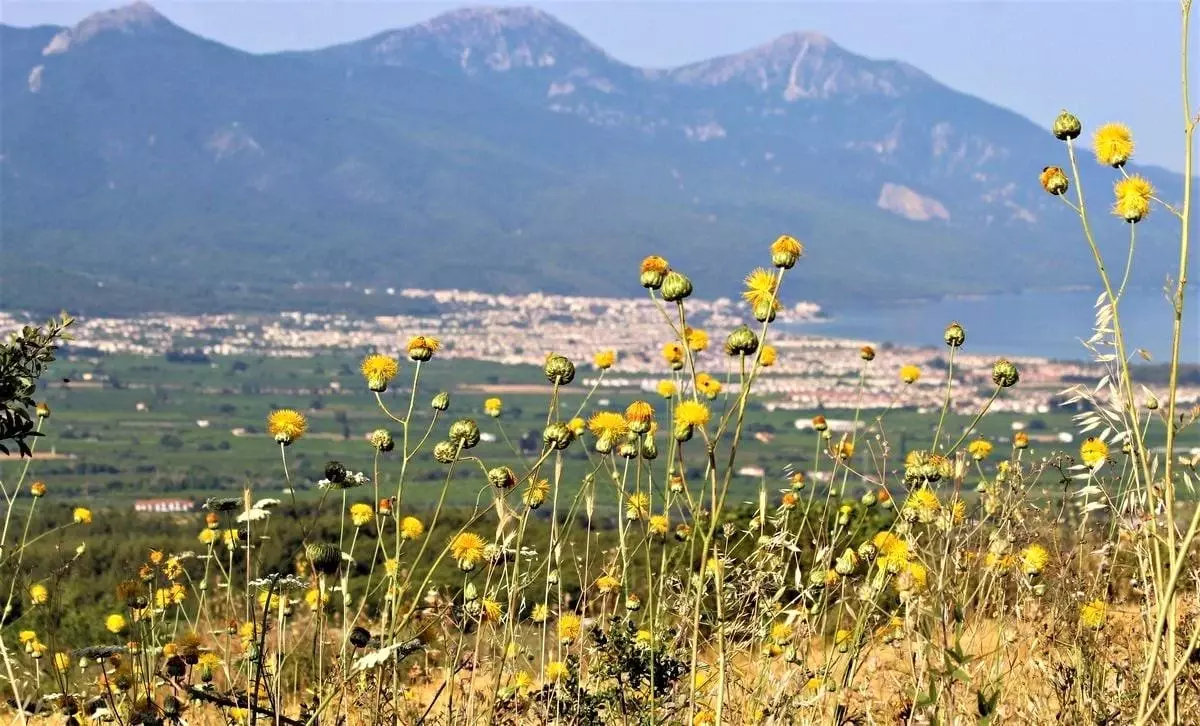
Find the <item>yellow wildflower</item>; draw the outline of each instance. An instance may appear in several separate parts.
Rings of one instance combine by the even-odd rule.
[[[1093,138],[1093,145],[1097,160],[1101,164],[1114,167],[1121,167],[1130,159],[1134,151],[1134,144],[1131,131],[1128,126],[1118,123],[1110,123],[1100,126],[1095,132]]]
[[[604,350],[596,353],[593,360],[595,366],[601,370],[608,370],[615,364],[616,358],[616,353],[612,350]]]
[[[664,398],[671,398],[675,396],[677,392],[677,387],[674,381],[663,379],[656,386],[658,394]]]
[[[620,580],[609,574],[604,574],[595,580],[595,585],[598,591],[602,594],[607,594],[614,591],[620,587]]]
[[[770,306],[773,310],[778,311],[781,306],[777,299],[778,287],[778,279],[776,274],[764,268],[756,268],[745,279],[746,289],[743,293],[743,297],[751,308]]]
[[[79,507],[74,509],[73,514],[73,521],[77,524],[90,524],[93,519],[92,513],[88,508]]]
[[[209,545],[213,543],[216,537],[216,532],[211,529],[204,529],[199,533],[198,538],[200,542],[206,545]]]
[[[718,380],[706,373],[701,373],[696,376],[695,383],[698,391],[709,399],[713,399],[720,393],[722,386]]]
[[[497,419],[502,413],[503,403],[500,398],[493,397],[485,400],[483,407],[484,412],[489,416]]]
[[[565,644],[569,644],[575,641],[579,636],[581,632],[581,621],[579,617],[573,613],[563,613],[559,619],[558,626],[558,636],[561,642]]]
[[[482,537],[470,532],[462,532],[453,539],[450,546],[451,555],[458,563],[461,569],[466,570],[472,569],[484,558],[485,543]]]
[[[1113,208],[1113,213],[1130,223],[1135,223],[1140,221],[1151,212],[1151,199],[1154,194],[1154,189],[1151,183],[1140,175],[1133,175],[1117,181],[1114,187],[1115,202]]]
[[[649,533],[656,536],[664,536],[669,532],[670,526],[668,517],[664,515],[654,515],[649,518],[647,526]]]
[[[1031,575],[1037,574],[1043,571],[1049,560],[1049,555],[1045,548],[1039,544],[1033,543],[1020,552],[1020,559],[1022,571],[1026,574]]]
[[[113,613],[106,617],[105,624],[105,628],[110,632],[114,634],[119,634],[124,632],[127,628],[127,621],[122,615]]]
[[[685,327],[685,332],[684,336],[687,347],[694,352],[700,352],[708,348],[709,342],[709,335],[704,331],[699,329],[695,329],[690,327]]]
[[[374,510],[370,504],[360,502],[352,505],[349,511],[350,517],[353,525],[357,527],[361,527],[369,523],[374,518]]]
[[[30,587],[29,594],[31,602],[35,605],[41,605],[47,603],[49,598],[49,593],[47,587],[39,582]]]
[[[268,417],[267,422],[268,432],[276,442],[284,446],[289,445],[303,436],[307,429],[307,421],[303,414],[293,409],[282,409],[273,411]]]
[[[911,384],[915,382],[920,378],[921,372],[920,368],[917,366],[912,364],[908,364],[901,367],[899,374],[901,380],[906,384]]]
[[[409,516],[402,519],[400,526],[401,535],[403,539],[415,539],[421,536],[424,532],[424,526],[422,522],[415,517]]]
[[[1085,604],[1081,607],[1079,620],[1084,627],[1095,629],[1101,628],[1105,624],[1107,613],[1107,604],[1102,600],[1097,598]]]
[[[481,600],[481,613],[482,619],[486,622],[497,622],[501,619],[503,611],[501,604],[497,601],[491,598],[486,597]]]
[[[777,622],[772,627],[770,633],[770,639],[775,643],[781,645],[788,643],[792,638],[794,634],[794,628],[790,625],[784,622]]]
[[[594,414],[588,422],[588,427],[592,434],[598,438],[614,440],[624,436],[628,430],[628,423],[625,417],[618,413],[605,411]]]
[[[760,364],[764,367],[771,367],[776,363],[777,357],[777,351],[775,347],[770,345],[764,345],[760,350]]]
[[[662,351],[664,357],[667,363],[676,369],[681,368],[685,360],[686,352],[682,345],[676,342],[669,342],[664,345]]]
[[[313,609],[318,609],[323,607],[328,604],[330,597],[329,592],[323,592],[317,588],[312,588],[307,591],[305,595],[305,601],[308,606]]]
[[[1080,456],[1085,465],[1091,468],[1096,468],[1105,461],[1109,451],[1108,445],[1103,441],[1094,437],[1090,437],[1081,444],[1080,451]]]
[[[570,671],[567,665],[560,661],[553,661],[546,666],[546,677],[548,681],[555,683],[564,680],[570,676]]]
[[[648,515],[651,502],[650,496],[643,492],[638,492],[628,496],[626,502],[626,517],[630,520],[638,520],[645,519]]]
[[[968,452],[977,462],[987,458],[993,450],[993,445],[985,439],[977,439],[968,444]]]
[[[365,357],[361,365],[361,372],[367,382],[370,391],[380,392],[385,391],[389,383],[397,374],[399,369],[397,360],[389,356],[377,354]]]
[[[708,409],[704,404],[693,401],[683,401],[675,408],[675,417],[676,423],[689,426],[703,426],[708,423],[710,417],[710,413]]]
[[[539,623],[545,622],[549,613],[547,605],[543,603],[537,603],[532,609],[530,617],[534,622]]]

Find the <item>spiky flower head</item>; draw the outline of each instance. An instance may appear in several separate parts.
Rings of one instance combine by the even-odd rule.
[[[692,294],[693,290],[693,286],[690,280],[686,276],[679,272],[674,270],[669,270],[666,274],[661,283],[661,293],[665,301],[670,302],[681,302]]]
[[[1029,436],[1024,431],[1018,432],[1013,436],[1013,447],[1019,449],[1024,449],[1028,447],[1029,443]]]
[[[1022,571],[1028,575],[1035,575],[1041,573],[1049,562],[1049,555],[1045,548],[1037,543],[1033,543],[1022,550],[1019,557]]]
[[[369,435],[368,440],[372,447],[381,452],[391,452],[394,448],[394,439],[391,433],[385,429],[376,429]]]
[[[1045,166],[1039,176],[1039,181],[1043,189],[1048,193],[1054,196],[1060,196],[1066,193],[1069,188],[1069,179],[1064,171],[1060,167],[1054,166]]]
[[[1109,447],[1103,440],[1093,437],[1089,437],[1080,445],[1080,457],[1086,466],[1094,469],[1104,462],[1105,462],[1109,452]]]
[[[668,261],[664,258],[654,255],[644,258],[640,267],[640,282],[642,286],[648,289],[659,289],[663,285],[665,277],[670,270]]]
[[[44,481],[36,480],[30,485],[30,494],[35,498],[41,498],[47,493],[47,486]]]
[[[920,379],[921,371],[918,366],[911,364],[906,364],[900,368],[899,375],[900,379],[906,384],[911,384]]]
[[[1104,165],[1118,168],[1122,166],[1132,157],[1134,150],[1134,143],[1131,131],[1128,126],[1120,123],[1108,123],[1099,127],[1093,135],[1093,146],[1098,162]]]
[[[616,363],[616,352],[610,349],[599,351],[594,355],[593,362],[596,367],[601,370],[608,370]]]
[[[1002,359],[993,364],[992,377],[993,382],[998,386],[1006,388],[1015,385],[1019,380],[1019,371],[1013,363],[1005,359]]]
[[[35,415],[41,419],[48,419],[51,415],[51,410],[48,403],[44,402],[38,402],[35,406]]]
[[[1118,180],[1114,186],[1115,199],[1113,209],[1113,213],[1129,223],[1137,223],[1147,216],[1151,210],[1151,201],[1154,194],[1154,189],[1151,183],[1140,175],[1132,175]]]
[[[411,516],[407,516],[402,519],[400,523],[400,530],[402,538],[408,540],[419,538],[424,532],[424,525],[418,518]]]
[[[586,423],[582,417],[576,416],[571,419],[566,423],[571,432],[577,437],[582,435],[586,429]]]
[[[342,553],[337,546],[326,543],[311,543],[304,550],[315,571],[321,574],[330,575],[336,573],[342,563]]]
[[[576,614],[568,612],[561,615],[558,624],[558,635],[560,642],[566,645],[573,643],[579,636],[581,632],[581,619]]]
[[[449,440],[438,442],[433,448],[433,455],[436,461],[443,464],[448,464],[454,462],[457,458],[459,448],[457,444]]]
[[[431,402],[431,408],[436,411],[444,411],[448,409],[450,402],[450,398],[448,392],[443,392],[436,393]]]
[[[945,329],[944,336],[944,342],[950,347],[954,348],[961,347],[965,342],[965,329],[957,322],[953,322]]]
[[[398,362],[392,357],[379,354],[375,354],[366,357],[361,364],[361,372],[367,382],[369,390],[376,392],[382,392],[386,390],[389,383],[397,374],[399,369]]]
[[[681,424],[689,426],[703,426],[707,424],[710,417],[710,413],[708,407],[702,403],[695,401],[683,401],[675,408],[675,420],[677,424]]]
[[[72,514],[74,523],[79,524],[90,524],[94,517],[88,508],[78,507],[74,509]]]
[[[513,470],[507,466],[497,466],[488,471],[487,477],[492,486],[504,490],[511,489],[517,482],[517,476]]]
[[[696,376],[695,383],[696,389],[703,395],[710,400],[716,399],[722,389],[721,383],[714,377],[706,373],[701,373]]]
[[[567,357],[552,353],[547,356],[544,366],[544,373],[548,381],[553,384],[560,385],[566,385],[572,382],[575,376],[575,365]]]
[[[424,362],[431,360],[434,354],[440,350],[442,346],[441,341],[436,337],[425,335],[418,335],[409,339],[406,348],[411,361]]]
[[[374,517],[374,508],[368,503],[359,502],[354,504],[350,507],[349,512],[352,524],[356,527],[362,527],[369,523]]]
[[[924,523],[932,522],[941,508],[941,503],[932,489],[923,486],[912,492],[904,505],[903,512],[908,516]]]
[[[987,458],[993,450],[993,445],[985,439],[980,438],[973,441],[968,445],[968,452],[974,460],[981,461]]]
[[[649,516],[651,501],[650,496],[644,492],[636,492],[627,496],[626,503],[626,518],[633,521],[643,520]]]
[[[115,613],[107,616],[105,620],[105,629],[114,634],[120,634],[126,631],[128,625],[125,617],[120,614]]]
[[[771,345],[764,345],[759,355],[759,361],[762,367],[770,367],[776,364],[777,358],[777,351],[775,347]]]
[[[49,599],[49,592],[45,585],[40,583],[36,583],[29,588],[29,592],[30,600],[33,605],[42,605],[47,603]]]
[[[588,422],[588,428],[597,439],[595,446],[597,451],[601,453],[608,453],[629,431],[629,425],[625,417],[619,413],[605,411],[594,414]]]
[[[709,335],[703,330],[693,328],[689,326],[684,329],[684,337],[687,347],[693,352],[701,352],[707,349],[709,345]]]
[[[1081,625],[1090,629],[1101,629],[1105,623],[1107,615],[1107,604],[1102,600],[1097,598],[1081,606],[1079,620]]]
[[[676,394],[678,389],[674,381],[667,379],[665,379],[658,382],[656,389],[660,396],[667,399],[673,398]]]
[[[482,537],[472,532],[462,532],[455,536],[450,545],[450,555],[457,561],[459,568],[465,571],[470,571],[484,558],[486,545]]]
[[[683,368],[686,356],[686,352],[683,346],[676,342],[669,342],[664,344],[662,352],[666,362],[670,365],[673,370],[679,370]]]
[[[596,589],[602,594],[607,594],[615,591],[620,587],[621,583],[619,579],[612,575],[606,573],[597,578],[595,582]]]
[[[553,661],[546,665],[545,674],[546,680],[551,683],[559,683],[570,678],[570,669],[568,665],[561,661]]]
[[[654,410],[652,405],[645,401],[639,400],[631,403],[627,408],[625,412],[625,417],[629,430],[637,434],[643,434],[649,432],[654,420]]]
[[[1056,138],[1063,141],[1072,140],[1076,138],[1080,135],[1082,129],[1080,120],[1075,116],[1064,109],[1055,119],[1052,126],[1052,132]]]
[[[473,419],[464,418],[456,421],[451,425],[448,434],[449,440],[455,444],[460,446],[464,450],[472,448],[480,442],[481,438],[481,434],[477,423]]]
[[[531,509],[535,509],[541,506],[546,500],[549,493],[549,482],[545,479],[537,479],[529,483],[522,495],[522,502]]]
[[[270,413],[267,419],[267,426],[268,432],[276,442],[284,446],[288,446],[303,436],[307,429],[307,421],[303,414],[293,409],[279,409]]]
[[[490,417],[497,418],[501,415],[503,407],[503,401],[499,398],[493,397],[485,400],[483,407],[484,412]]]
[[[791,269],[803,254],[803,245],[793,237],[786,235],[782,235],[771,244],[772,263],[775,267],[783,269]]]
[[[752,355],[759,349],[759,338],[747,325],[742,325],[732,331],[726,339],[724,347],[727,354],[731,356],[747,356]]]
[[[746,288],[743,294],[743,299],[751,306],[757,320],[763,321],[774,317],[774,313],[781,307],[778,298],[778,288],[779,280],[777,274],[765,268],[757,268],[747,275],[745,282]],[[764,315],[759,315],[760,308],[764,311]]]
[[[647,529],[650,534],[657,537],[665,537],[670,530],[669,518],[665,515],[652,515],[647,522]]]

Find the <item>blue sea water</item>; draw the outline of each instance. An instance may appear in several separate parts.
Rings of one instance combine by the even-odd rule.
[[[945,325],[956,320],[967,330],[969,351],[986,354],[1042,356],[1062,360],[1085,360],[1091,357],[1080,341],[1091,337],[1095,316],[1094,304],[1100,291],[1076,291],[1068,292],[1033,292],[898,302],[881,307],[841,308],[827,310],[827,321],[789,324],[788,329],[799,333],[861,339],[905,345],[940,346]],[[1147,350],[1155,362],[1167,362],[1170,353],[1173,313],[1165,294],[1159,290],[1127,290],[1120,307],[1128,346]],[[1181,360],[1200,364],[1200,303],[1195,286],[1191,285],[1184,315]]]

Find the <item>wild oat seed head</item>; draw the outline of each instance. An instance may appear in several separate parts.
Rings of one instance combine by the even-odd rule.
[[[1118,168],[1122,166],[1132,157],[1134,150],[1134,143],[1131,131],[1128,126],[1120,123],[1109,123],[1103,125],[1096,130],[1093,137],[1093,145],[1097,160],[1103,165]]]
[[[268,432],[277,443],[286,446],[291,444],[302,437],[307,429],[307,421],[303,414],[293,409],[280,409],[272,412],[267,419],[267,426]]]
[[[382,392],[386,390],[389,382],[397,375],[399,369],[398,362],[390,356],[375,354],[366,357],[361,365],[361,372],[367,382],[369,390],[376,392]]]

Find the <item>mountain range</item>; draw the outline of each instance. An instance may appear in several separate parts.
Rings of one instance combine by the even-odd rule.
[[[1039,123],[946,86],[907,63],[859,57],[816,32],[791,32],[757,48],[672,69],[644,69],[623,63],[547,13],[531,8],[468,8],[347,44],[311,51],[253,55],[195,35],[141,2],[88,17],[73,27],[0,27],[0,307],[89,313],[303,309],[386,310],[398,300],[364,296],[362,288],[409,287],[637,295],[637,262],[654,252],[689,274],[706,298],[735,293],[743,273],[767,260],[766,246],[780,233],[792,234],[807,244],[793,295],[833,306],[935,295],[1060,288],[1093,282],[1096,275],[1074,215],[1037,185],[1042,166],[1065,163],[1065,148]],[[1141,225],[1133,285],[1158,286],[1170,268],[1171,219],[1160,213]],[[1114,173],[1085,158],[1083,182],[1099,215],[1105,215]],[[1139,167],[1168,201],[1180,198],[1183,178],[1164,169]],[[1111,217],[1098,224],[1106,248],[1122,258],[1128,232]]]

